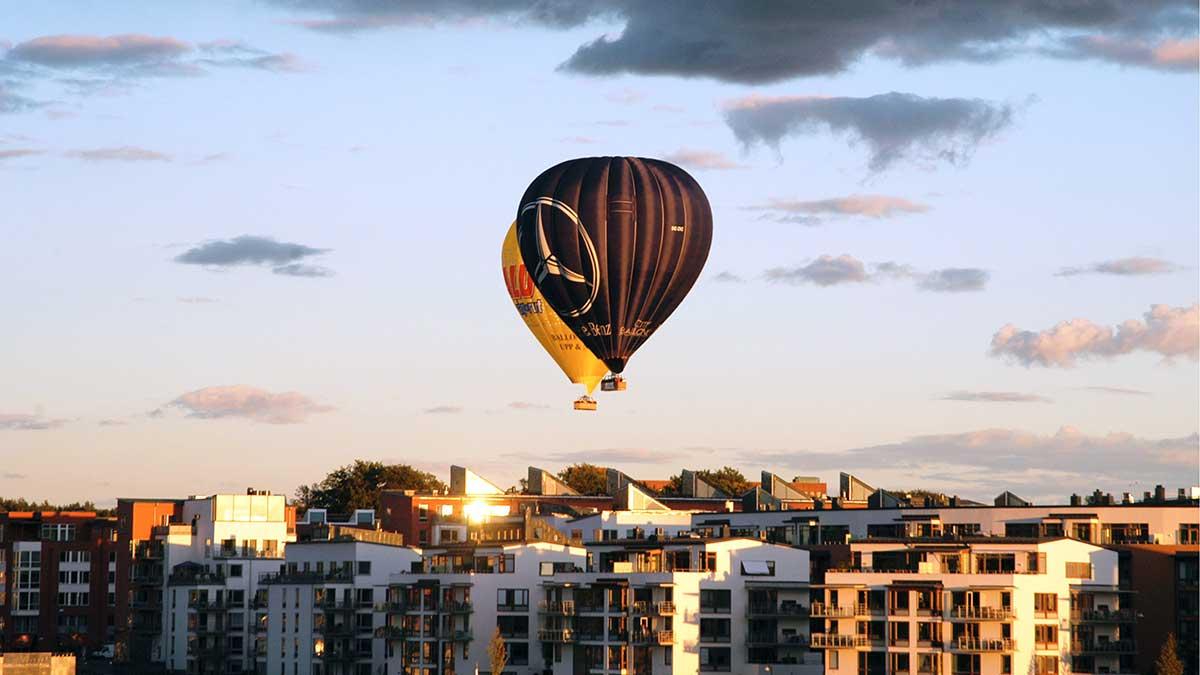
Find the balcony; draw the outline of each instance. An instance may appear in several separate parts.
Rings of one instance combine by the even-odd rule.
[[[1076,610],[1071,612],[1071,618],[1073,622],[1088,623],[1132,623],[1136,621],[1136,613],[1131,609],[1119,609],[1115,610],[1101,609],[1092,609],[1090,610]]]
[[[469,613],[473,612],[473,604],[469,601],[464,601],[460,602],[448,602],[443,604],[443,611],[455,614],[465,613]]]
[[[653,608],[655,614],[662,615],[675,615],[675,606],[673,602],[669,601],[661,601],[654,603]]]
[[[790,634],[782,635],[771,633],[751,633],[747,635],[746,642],[747,647],[795,646],[800,647],[806,646],[808,642],[804,635],[798,634]]]
[[[1015,651],[1015,641],[1008,638],[993,639],[962,636],[950,643],[952,651],[971,653],[1003,653]]]
[[[667,646],[673,645],[673,631],[660,630],[658,631],[637,631],[632,634],[632,641],[636,644]]]
[[[385,625],[375,629],[375,637],[389,639],[403,639],[409,636],[410,632],[401,626],[389,625]]]
[[[860,603],[856,603],[854,606],[854,616],[858,617],[873,616],[883,616],[886,612],[886,608],[882,606],[876,606]]]
[[[444,629],[439,631],[438,632],[437,638],[444,641],[459,642],[467,642],[473,640],[473,635],[470,631],[462,630],[456,630]]]
[[[545,614],[573,615],[577,612],[574,601],[544,601],[539,604],[539,612]]]
[[[809,613],[811,617],[818,618],[853,618],[855,615],[855,607],[840,607],[823,603],[813,602]]]
[[[964,620],[973,621],[1010,621],[1014,619],[1012,608],[1008,608],[961,606],[951,608],[950,619],[958,621]]]
[[[1136,654],[1137,650],[1135,640],[1129,639],[1123,640],[1097,641],[1073,641],[1071,648],[1072,654]]]
[[[575,641],[574,631],[570,629],[540,629],[538,632],[538,640],[542,642],[559,643],[570,643]]]
[[[798,603],[790,602],[784,602],[778,605],[767,603],[763,604],[757,603],[752,603],[747,606],[747,617],[794,617],[801,618],[809,616],[809,609]]]
[[[870,646],[870,641],[866,635],[852,634],[820,633],[815,633],[810,636],[810,645],[814,648],[834,649],[845,648],[864,648]]]
[[[348,623],[336,624],[327,624],[315,627],[315,631],[322,634],[327,637],[351,637],[355,635],[356,631],[354,626]]]

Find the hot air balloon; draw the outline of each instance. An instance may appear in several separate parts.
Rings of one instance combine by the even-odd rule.
[[[708,200],[697,182],[681,168],[661,160],[627,157],[598,157],[569,160],[544,171],[526,189],[517,210],[517,236],[521,254],[546,301],[587,347],[609,367],[615,379],[605,381],[603,389],[624,389],[621,374],[631,356],[662,324],[678,306],[698,278],[707,258],[712,238],[712,216]]]
[[[585,395],[576,401],[574,407],[578,410],[596,410],[596,403],[590,396],[607,371],[607,366],[595,356],[563,322],[549,306],[533,282],[524,264],[517,244],[516,227],[514,222],[508,230],[502,246],[501,257],[502,270],[506,285],[515,307],[529,329],[566,375],[571,382],[583,385],[586,389]]]

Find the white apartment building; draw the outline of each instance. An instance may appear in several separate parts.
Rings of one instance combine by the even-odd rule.
[[[156,537],[161,543],[165,575],[162,599],[162,625],[155,659],[165,663],[168,669],[191,674],[253,672],[255,667],[254,641],[256,626],[253,603],[260,576],[279,571],[286,545],[293,540],[286,517],[285,496],[254,492],[250,494],[196,497],[183,501],[181,523],[156,527]]]
[[[377,615],[375,606],[382,602],[390,575],[421,565],[420,550],[402,546],[399,535],[346,528],[331,539],[290,544],[282,570],[277,561],[272,574],[265,576],[255,600],[257,632],[255,646],[258,673],[274,675],[372,675],[385,660],[385,643],[382,633],[375,635],[383,622],[382,604]]]
[[[491,671],[486,647],[498,627],[510,657],[504,672],[514,675],[590,673],[607,674],[642,673],[649,675],[704,672],[814,674],[821,670],[820,655],[808,651],[808,552],[741,538],[717,539],[646,537],[640,539],[599,542],[581,546],[544,542],[445,547],[425,552],[420,573],[401,573],[390,577],[379,634],[386,636],[387,672],[423,675]]]
[[[811,616],[826,619],[824,632],[812,634],[812,645],[824,650],[827,675],[901,674],[1056,675],[1060,673],[1132,673],[1135,646],[1130,636],[1135,616],[1123,606],[1124,593],[1118,589],[1118,553],[1062,537],[1055,540],[974,540],[942,543],[880,542],[853,544],[850,568],[826,572],[822,601],[812,603]]]
[[[699,531],[727,526],[737,534],[767,536],[770,540],[797,545],[840,543],[870,537],[905,537],[938,538],[948,536],[1037,537],[1067,537],[1096,544],[1150,544],[1179,545],[1200,543],[1200,514],[1195,505],[1135,503],[1118,505],[997,507],[993,506],[971,506],[920,508],[829,509],[727,513],[697,513],[693,515],[691,528]]]

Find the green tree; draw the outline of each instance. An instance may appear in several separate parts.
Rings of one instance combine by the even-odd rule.
[[[576,463],[558,472],[557,477],[578,493],[585,495],[602,495],[607,493],[607,478],[605,468],[587,463]]]
[[[733,467],[725,466],[718,470],[700,470],[695,473],[706,482],[730,496],[737,497],[746,492],[750,487],[749,483],[741,472]]]
[[[659,490],[658,495],[665,497],[683,496],[683,488],[682,475],[678,474],[670,477],[668,481],[668,485]]]
[[[1184,671],[1184,665],[1179,657],[1176,637],[1173,632],[1168,634],[1167,638],[1162,647],[1159,655],[1155,663],[1155,671],[1157,675],[1183,675]]]
[[[432,474],[405,464],[389,465],[373,461],[356,460],[353,464],[337,468],[318,483],[301,486],[296,490],[295,499],[297,506],[304,508],[323,508],[337,512],[348,513],[356,509],[379,509],[379,493],[384,489],[405,489],[426,492],[446,489],[445,485]]]
[[[17,498],[10,498],[0,497],[0,512],[13,511],[75,511],[94,512],[98,515],[112,515],[115,510],[98,508],[92,501],[74,502],[63,504],[53,504],[46,499],[40,502]]]
[[[501,675],[508,662],[508,655],[506,645],[503,639],[498,626],[497,626],[492,635],[487,647],[487,652],[490,664],[490,671],[492,675]]]

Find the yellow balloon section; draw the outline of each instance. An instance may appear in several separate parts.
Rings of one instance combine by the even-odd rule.
[[[592,353],[562,321],[546,302],[534,283],[523,262],[517,241],[515,222],[506,234],[502,248],[501,261],[505,282],[515,307],[529,329],[566,375],[571,382],[585,386],[589,395],[608,371],[607,366]]]

